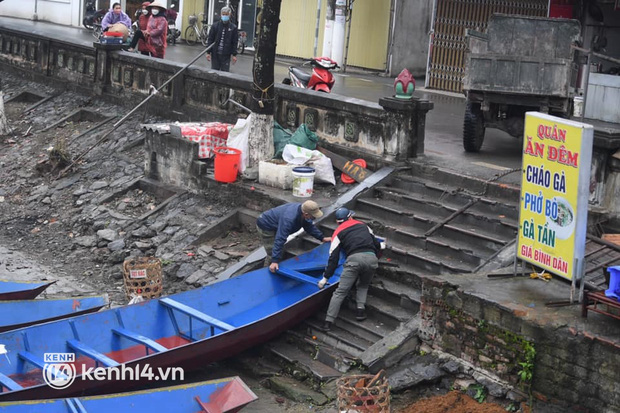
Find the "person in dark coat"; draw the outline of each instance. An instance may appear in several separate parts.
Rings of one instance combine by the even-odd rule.
[[[213,24],[208,35],[207,47],[214,45],[207,53],[207,60],[211,62],[212,69],[226,72],[230,71],[230,63],[231,59],[234,65],[237,60],[236,56],[237,52],[238,34],[238,30],[236,25],[230,21],[231,13],[231,8],[226,6],[221,9],[221,19]]]
[[[338,286],[330,301],[325,322],[322,327],[324,331],[329,331],[340,310],[341,305],[351,289],[356,285],[356,320],[361,321],[366,319],[365,305],[369,287],[378,265],[378,257],[382,248],[381,242],[376,238],[372,230],[365,224],[352,218],[355,213],[346,208],[339,208],[334,215],[339,225],[332,235],[329,259],[322,279],[317,286],[322,289],[337,268],[341,250],[345,253],[346,259]]]
[[[257,231],[261,236],[263,244],[267,252],[267,258],[271,257],[269,268],[272,273],[279,269],[279,262],[283,259],[284,246],[288,237],[303,228],[306,233],[323,242],[330,242],[331,238],[325,237],[321,231],[313,225],[312,220],[320,218],[323,214],[316,202],[309,200],[302,204],[298,203],[288,203],[269,210],[261,214],[257,220]]]
[[[134,36],[130,45],[129,52],[133,52],[136,47],[143,55],[151,55],[146,45],[145,37],[143,33],[146,31],[148,22],[150,15],[148,8],[151,2],[142,2],[142,9],[136,11],[138,30],[135,31]]]

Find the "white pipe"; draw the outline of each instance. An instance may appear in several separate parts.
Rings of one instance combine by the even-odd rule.
[[[332,43],[334,24],[334,16],[335,10],[332,6],[332,1],[327,0],[324,34],[324,38],[322,52],[322,56],[327,57],[332,57]]]
[[[335,18],[334,23],[332,46],[332,59],[339,63],[343,63],[344,50],[346,23],[346,0],[336,0]]]

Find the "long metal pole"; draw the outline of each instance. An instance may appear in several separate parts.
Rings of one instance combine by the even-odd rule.
[[[155,92],[150,94],[144,100],[117,122],[114,124],[112,129],[104,134],[98,141],[89,148],[83,152],[76,158],[64,169],[60,172],[56,179],[60,178],[82,158],[102,142],[122,124],[130,116],[145,104],[161,90],[164,88],[188,68],[208,52],[214,45],[215,43],[206,48],[191,61],[160,86]]]
[[[348,19],[348,24],[346,42],[344,57],[343,72],[344,73],[346,73],[347,64],[349,47],[350,37],[351,28],[352,10],[352,5],[354,0],[350,0],[349,6],[347,11]]]
[[[314,47],[313,52],[313,56],[316,57],[318,56],[318,42],[320,27],[321,4],[321,0],[317,0],[317,16],[315,32]]]

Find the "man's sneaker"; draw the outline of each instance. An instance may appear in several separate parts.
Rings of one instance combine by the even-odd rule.
[[[325,332],[330,331],[332,323],[328,321],[324,321],[320,329]]]
[[[366,319],[367,317],[365,310],[366,309],[357,309],[356,312],[356,320],[358,321],[362,321]]]

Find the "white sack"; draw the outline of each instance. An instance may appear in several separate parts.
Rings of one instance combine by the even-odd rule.
[[[336,185],[331,159],[326,156],[318,150],[311,150],[291,144],[287,144],[283,150],[282,157],[287,163],[297,165],[305,165],[313,167],[315,170],[315,179],[319,182],[329,183],[333,185]]]
[[[248,144],[250,128],[250,121],[252,114],[250,114],[247,119],[238,118],[237,122],[233,128],[229,133],[227,144],[228,147],[237,149],[241,151],[241,162],[239,166],[239,172],[243,173],[248,166],[249,144]]]

